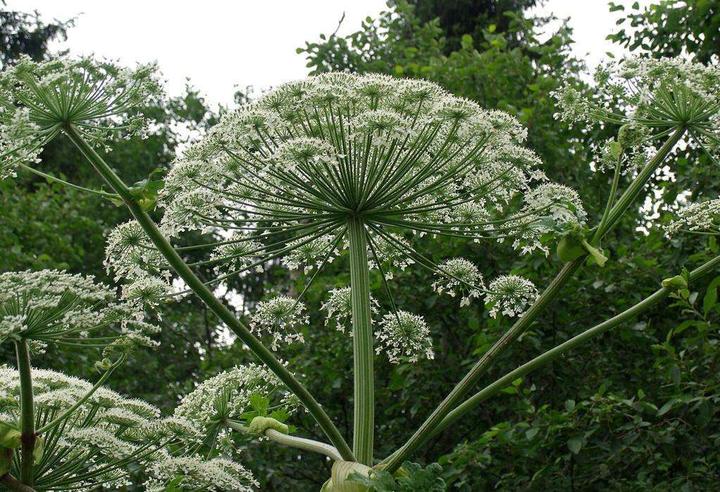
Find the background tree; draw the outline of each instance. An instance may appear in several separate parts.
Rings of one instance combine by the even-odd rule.
[[[613,12],[623,12],[625,16],[618,20],[618,30],[607,37],[633,52],[639,52],[655,57],[669,57],[685,55],[703,63],[717,62],[720,55],[720,5],[714,0],[661,0],[643,8],[635,1],[627,13],[624,5],[612,2],[609,9]]]

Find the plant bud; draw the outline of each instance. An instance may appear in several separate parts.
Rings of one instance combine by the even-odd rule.
[[[676,276],[669,278],[664,279],[662,282],[662,287],[666,288],[679,289],[687,289],[688,285],[686,278],[681,275],[676,275]]]
[[[268,417],[262,417],[258,416],[253,419],[248,426],[248,431],[253,434],[262,435],[269,429],[273,429],[284,434],[288,434],[289,430],[287,425],[275,419]]]

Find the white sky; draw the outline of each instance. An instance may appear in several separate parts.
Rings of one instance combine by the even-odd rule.
[[[52,47],[66,49],[75,54],[94,54],[119,60],[123,64],[157,61],[167,82],[167,89],[170,94],[180,94],[187,78],[213,103],[231,104],[235,87],[243,91],[248,85],[258,90],[306,76],[305,58],[294,51],[308,40],[317,40],[320,33],[332,34],[342,14],[347,14],[339,33],[349,33],[358,29],[363,18],[376,15],[385,8],[385,0],[254,0],[250,1],[206,0],[201,2],[184,0],[126,0],[113,2],[96,0],[7,0],[7,8],[25,11],[38,10],[45,20],[77,18],[76,26],[69,33],[68,41]],[[620,52],[603,38],[613,30],[616,16],[609,13],[606,0],[549,0],[538,12],[544,14],[551,12],[562,18],[569,17],[576,41],[575,52],[592,67],[603,58],[606,51]]]

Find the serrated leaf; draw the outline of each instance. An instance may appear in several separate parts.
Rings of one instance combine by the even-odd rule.
[[[251,406],[259,416],[266,416],[267,414],[270,402],[268,398],[260,394],[252,394],[249,400]]]

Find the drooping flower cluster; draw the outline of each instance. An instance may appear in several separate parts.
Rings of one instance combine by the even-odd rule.
[[[337,330],[343,333],[348,332],[352,337],[352,292],[350,287],[329,290],[329,298],[322,304],[321,309],[326,310],[325,325],[327,326],[334,324]],[[371,312],[372,316],[377,315],[379,303],[371,296],[370,302]]]
[[[106,388],[95,388],[88,382],[53,371],[33,369],[34,414],[40,427],[51,423],[79,402],[77,409],[47,431],[41,431],[36,445],[43,451],[35,463],[35,489],[40,490],[77,489],[82,490],[94,490],[101,484],[110,489],[121,488],[129,484],[128,476],[132,469],[150,464],[156,457],[158,451],[168,444],[181,442],[186,436],[177,434],[177,426],[166,425],[166,420],[160,418],[158,409],[144,401],[127,398]],[[20,385],[18,371],[0,366],[0,422],[3,428],[20,429]],[[20,476],[15,468],[19,462],[20,447],[13,451],[19,456],[12,464],[11,475]]]
[[[259,303],[250,319],[250,330],[258,336],[269,336],[271,340],[271,348],[276,351],[280,343],[289,344],[296,342],[301,342],[305,339],[302,331],[307,325],[309,321],[303,304],[287,296],[279,296]]]
[[[683,209],[678,212],[677,219],[670,223],[666,228],[668,235],[673,236],[683,232],[717,235],[720,235],[720,199],[714,199],[702,202],[694,203]]]
[[[31,164],[35,162],[44,145],[68,125],[72,125],[91,143],[104,146],[108,140],[118,136],[127,137],[144,133],[147,119],[136,109],[160,92],[153,65],[141,66],[134,70],[119,67],[109,62],[99,62],[88,58],[72,59],[60,59],[39,63],[34,62],[27,58],[22,58],[17,64],[0,73],[0,179],[14,175],[17,164]]]
[[[473,298],[479,298],[482,294],[484,286],[483,278],[477,267],[468,260],[461,258],[453,258],[439,265],[440,274],[441,278],[433,283],[432,287],[439,294],[447,293],[451,297],[461,296],[460,306],[468,306]]]
[[[720,133],[717,123],[720,119],[720,68],[716,65],[703,65],[679,58],[654,59],[650,58],[632,58],[622,61],[613,61],[598,67],[594,76],[596,87],[592,92],[584,92],[569,84],[555,94],[561,111],[557,116],[566,121],[593,124],[601,122],[623,125],[618,134],[617,140],[609,142],[602,151],[599,168],[613,168],[620,159],[625,170],[638,168],[651,155],[655,153],[655,143],[678,129],[688,130],[686,134],[693,143],[718,158],[719,154]]]
[[[95,282],[90,277],[53,270],[9,272],[0,274],[0,342],[23,339],[42,344],[52,343],[62,345],[76,346],[86,344],[90,346],[105,345],[125,350],[137,345],[154,347],[156,343],[147,336],[157,332],[158,328],[144,321],[142,307],[132,302],[117,302],[113,291],[108,287]]]
[[[376,329],[375,334],[378,344],[376,348],[377,353],[385,352],[390,362],[396,364],[403,362],[416,362],[422,358],[433,359],[434,353],[429,328],[422,317],[400,310],[395,313],[389,313],[384,316]]]
[[[533,283],[526,279],[515,275],[506,275],[496,278],[488,287],[488,292],[486,296],[486,302],[492,306],[490,310],[490,316],[495,317],[499,314],[510,316],[521,316],[528,306],[534,302],[538,294],[537,290]]]
[[[201,429],[203,435],[215,441],[219,440],[226,431],[229,420],[242,421],[243,415],[251,409],[251,400],[252,396],[264,398],[290,412],[294,411],[298,404],[289,396],[284,387],[273,373],[264,367],[252,364],[232,368],[206,380],[182,399],[174,413],[175,417],[192,421]],[[211,441],[208,445],[212,447],[215,443]]]

